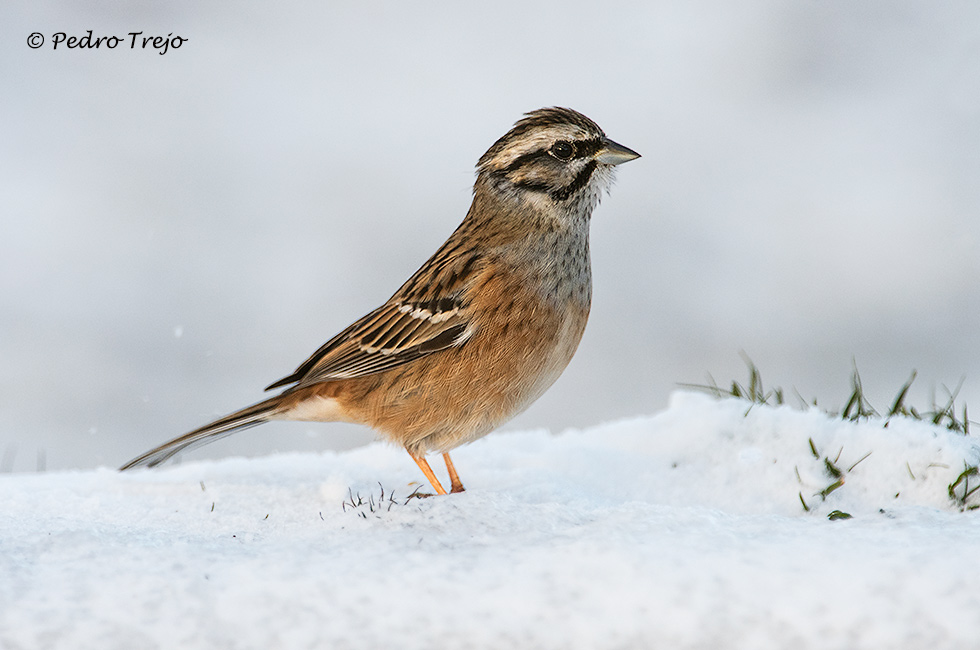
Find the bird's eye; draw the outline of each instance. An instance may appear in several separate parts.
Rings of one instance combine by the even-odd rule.
[[[566,141],[557,141],[551,148],[550,153],[559,160],[568,160],[572,157],[574,150],[572,144]]]

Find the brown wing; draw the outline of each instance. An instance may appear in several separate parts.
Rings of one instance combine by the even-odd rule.
[[[385,304],[354,323],[322,346],[292,374],[270,385],[267,390],[295,383],[306,385],[323,381],[359,377],[388,370],[432,353],[462,344],[474,333],[465,292],[478,265],[476,255],[464,255],[449,247],[451,240]]]

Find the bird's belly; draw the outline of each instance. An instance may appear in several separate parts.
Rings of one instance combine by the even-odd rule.
[[[482,437],[527,408],[551,386],[571,360],[583,333],[588,312],[587,307],[554,318],[553,314],[529,320],[511,320],[506,323],[489,323],[463,346],[432,355],[409,365],[357,381],[364,386],[347,400],[343,393],[337,398],[347,412],[347,419],[371,426],[385,438],[417,454],[446,451]]]

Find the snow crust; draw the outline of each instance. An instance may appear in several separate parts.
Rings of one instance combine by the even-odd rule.
[[[977,440],[911,420],[843,422],[816,411],[762,407],[678,391],[664,412],[578,431],[495,434],[453,453],[468,492],[447,497],[405,500],[421,477],[405,452],[379,443],[351,451],[200,462],[123,474],[112,470],[0,475],[0,648],[402,648],[878,648],[975,648],[980,616],[975,557],[980,549],[978,516],[949,498],[948,487],[966,467],[980,462]],[[822,499],[818,493],[834,482],[825,459],[844,471],[844,484]],[[834,509],[853,515],[844,521],[827,519]]]

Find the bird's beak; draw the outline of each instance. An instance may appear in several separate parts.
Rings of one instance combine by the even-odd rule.
[[[613,165],[617,165],[640,157],[640,154],[607,138],[603,138],[603,146],[595,157],[596,162]]]

